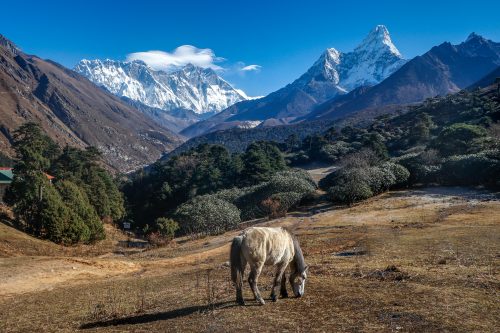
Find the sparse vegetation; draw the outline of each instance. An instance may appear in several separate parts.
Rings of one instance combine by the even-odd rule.
[[[386,194],[352,207],[331,210],[305,218],[292,216],[265,224],[291,227],[299,237],[310,271],[305,296],[299,299],[281,299],[264,307],[255,307],[248,284],[244,285],[244,296],[250,306],[241,307],[234,304],[234,292],[226,265],[228,250],[227,243],[238,231],[218,236],[181,242],[173,246],[156,248],[127,257],[112,256],[105,259],[73,257],[61,259],[59,246],[49,258],[15,257],[1,259],[0,264],[0,320],[5,331],[48,331],[73,332],[77,330],[120,331],[189,331],[280,330],[321,331],[326,327],[337,332],[382,332],[386,331],[435,332],[494,331],[498,325],[497,317],[491,315],[497,308],[498,271],[496,258],[499,203],[493,194],[464,189],[435,188]],[[269,297],[274,271],[266,266],[259,282],[263,289],[263,297]],[[14,279],[19,279],[18,288],[12,288]],[[345,256],[333,255],[339,253],[353,253]]]

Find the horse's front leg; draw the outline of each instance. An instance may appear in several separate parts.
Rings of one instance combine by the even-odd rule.
[[[285,264],[279,264],[276,273],[274,280],[271,294],[271,298],[273,302],[277,301],[277,297],[276,295],[277,289],[280,285],[281,284],[282,286],[282,280],[285,274],[284,274],[287,267],[287,263]],[[286,292],[286,288],[285,286],[285,290]]]
[[[260,276],[264,263],[263,262],[261,263],[257,263],[251,266],[251,272],[250,272],[248,280],[256,301],[263,305],[265,304],[265,302],[260,294],[257,284],[258,280],[259,275]]]
[[[288,296],[287,290],[286,287],[286,275],[284,272],[281,279],[281,287],[280,294],[282,298],[287,298]]]

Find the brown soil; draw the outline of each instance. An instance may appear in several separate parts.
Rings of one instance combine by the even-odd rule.
[[[310,268],[305,297],[298,299],[290,298],[273,303],[266,297],[266,306],[256,306],[248,286],[244,286],[247,306],[241,307],[234,304],[234,291],[229,279],[228,244],[237,231],[196,240],[178,239],[167,247],[133,253],[114,250],[98,256],[87,253],[83,257],[74,252],[68,255],[56,249],[42,256],[26,255],[17,248],[23,243],[18,239],[8,258],[0,258],[0,323],[4,332],[117,331],[145,332],[160,331],[224,332],[237,331],[350,332],[473,332],[495,332],[500,326],[498,315],[500,244],[500,201],[493,195],[471,190],[441,188],[389,193],[350,208],[337,208],[313,215],[298,213],[264,224],[289,226],[297,233]],[[273,269],[266,268],[259,283],[262,295],[269,296]],[[13,237],[4,237],[6,229],[0,229],[0,242]]]

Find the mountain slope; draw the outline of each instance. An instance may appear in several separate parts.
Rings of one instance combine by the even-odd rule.
[[[0,149],[12,155],[12,132],[24,122],[33,121],[40,124],[47,134],[60,144],[81,147],[92,145],[98,147],[103,154],[107,163],[114,168],[121,171],[128,171],[154,161],[163,153],[170,150],[181,142],[178,136],[156,124],[150,119],[118,98],[106,92],[78,74],[56,63],[23,53],[11,42],[0,35]]]
[[[125,62],[110,60],[89,60],[83,59],[75,66],[74,70],[83,75],[96,84],[105,88],[115,95],[128,98],[154,108],[170,111],[178,109],[191,110],[198,114],[218,112],[237,102],[249,99],[242,91],[234,88],[228,83],[217,75],[215,71],[209,68],[202,68],[189,64],[180,69],[170,72],[156,71],[140,60]]]
[[[496,82],[496,80],[500,78],[500,66],[499,66],[491,72],[473,84],[468,87],[467,89],[471,90],[473,89],[487,87],[491,85]]]
[[[287,86],[256,101],[247,101],[236,104],[213,117],[205,121],[195,124],[184,130],[182,134],[190,137],[229,126],[231,127],[244,126],[250,121],[263,121],[275,119],[277,123],[288,123],[296,118],[304,116],[313,110],[315,106],[330,99],[344,94],[360,86],[377,84],[405,63],[401,55],[392,42],[389,33],[385,27],[380,25],[374,28],[354,51],[347,53],[340,52],[333,48],[327,49],[306,73]],[[226,125],[220,125],[223,121]]]
[[[305,118],[310,120],[323,119],[337,119],[354,112],[367,109],[380,108],[390,105],[408,104],[418,102],[430,97],[456,92],[467,87],[483,77],[500,65],[500,44],[472,33],[465,42],[458,45],[453,45],[447,42],[433,48],[422,56],[416,57],[407,63],[382,82],[356,97],[340,105],[336,100],[327,101]]]

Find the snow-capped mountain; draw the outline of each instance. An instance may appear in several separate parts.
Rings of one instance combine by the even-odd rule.
[[[303,77],[299,78],[298,82],[308,83],[313,78],[321,78],[335,83],[340,91],[348,92],[361,86],[375,85],[383,80],[398,69],[406,62],[397,48],[392,42],[390,35],[386,27],[382,25],[377,25],[353,51],[346,53],[341,52],[333,48],[328,48],[308,71]]]
[[[194,124],[182,131],[183,135],[190,137],[221,128],[220,123],[233,124],[237,125],[242,122],[257,121],[264,121],[270,119],[279,120],[278,123],[288,123],[309,114],[317,105],[345,94],[361,86],[373,86],[384,80],[403,65],[406,61],[393,43],[386,27],[378,24],[353,51],[345,53],[332,48],[326,49],[315,63],[305,73],[292,83],[258,100],[239,103],[206,120]]]
[[[209,68],[202,68],[189,64],[173,72],[156,71],[140,60],[126,62],[111,60],[89,60],[83,59],[73,69],[83,75],[96,84],[104,87],[115,95],[128,98],[151,107],[169,111],[179,109],[191,110],[199,114],[215,112],[220,111],[237,102],[249,99],[243,91],[234,88],[227,82],[218,76],[216,72]]]

